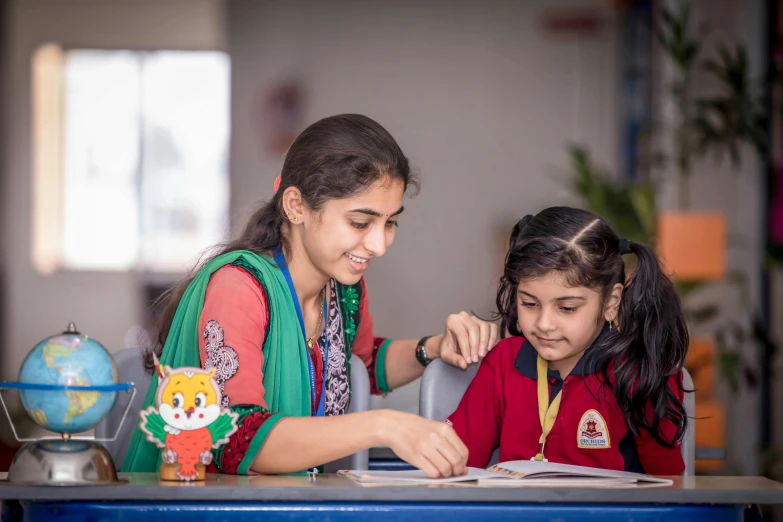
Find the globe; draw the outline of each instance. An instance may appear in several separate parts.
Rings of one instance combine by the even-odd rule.
[[[110,353],[98,342],[76,331],[72,323],[66,332],[44,339],[29,352],[21,366],[18,379],[20,383],[75,386],[117,385],[118,379],[117,367]],[[21,402],[28,415],[44,429],[60,433],[78,433],[92,429],[113,407],[117,398],[117,392],[85,391],[58,391],[21,389],[20,394]]]

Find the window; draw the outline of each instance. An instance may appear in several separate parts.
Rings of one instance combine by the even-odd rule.
[[[222,52],[65,50],[51,44],[38,49],[33,61],[33,263],[40,272],[51,273],[60,268],[74,270],[139,270],[175,273],[189,268],[204,249],[223,239],[228,225],[228,153],[230,118],[230,67],[228,57]]]

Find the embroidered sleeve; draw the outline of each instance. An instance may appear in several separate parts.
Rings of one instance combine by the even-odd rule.
[[[231,404],[253,404],[265,406],[263,382],[263,344],[268,315],[267,298],[262,286],[249,273],[235,266],[226,266],[217,271],[211,278],[206,291],[204,304],[199,322],[200,338],[199,346],[202,365],[205,369],[216,368],[216,380],[223,394],[224,406]]]
[[[247,474],[250,466],[270,431],[283,416],[267,410],[264,396],[263,375],[263,354],[262,350],[268,318],[268,309],[266,293],[258,280],[245,270],[236,266],[225,266],[213,274],[207,287],[204,304],[199,322],[200,334],[199,348],[203,368],[216,368],[215,378],[223,393],[223,404],[240,414],[238,431],[231,436],[228,443],[214,451],[213,468],[222,473]]]
[[[640,460],[646,473],[654,475],[680,475],[685,469],[685,465],[682,457],[681,448],[679,444],[670,449],[662,446],[645,430],[641,430],[636,440],[636,445]],[[672,440],[676,432],[676,427],[671,421],[664,419],[661,423],[661,433],[666,440]],[[683,392],[677,384],[677,379],[681,382],[682,374],[670,377],[669,385],[679,400],[683,400]],[[650,415],[652,412],[652,407],[650,407]]]
[[[372,395],[382,395],[390,392],[387,382],[386,373],[386,352],[392,340],[373,336],[373,321],[370,312],[368,298],[363,278],[361,282],[363,290],[360,301],[359,311],[360,321],[352,347],[352,352],[360,358],[367,368],[370,380]]]

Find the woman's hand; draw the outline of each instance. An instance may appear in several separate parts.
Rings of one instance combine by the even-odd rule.
[[[494,347],[498,340],[498,328],[496,324],[484,321],[466,312],[449,315],[446,321],[445,332],[438,345],[438,353],[433,355],[440,358],[451,365],[466,369],[469,364],[478,362]]]
[[[380,410],[379,436],[382,443],[392,449],[397,456],[424,472],[431,478],[461,476],[467,472],[468,449],[451,426],[445,423],[431,420],[413,414],[392,410]]]

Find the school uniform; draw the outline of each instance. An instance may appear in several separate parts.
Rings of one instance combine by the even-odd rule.
[[[644,429],[636,437],[628,428],[613,391],[603,383],[602,371],[585,354],[564,380],[556,370],[545,369],[550,403],[561,392],[559,410],[544,443],[543,455],[548,461],[608,469],[640,472],[656,475],[678,475],[685,469],[679,444],[670,449],[662,446]],[[495,448],[500,448],[500,461],[529,460],[541,452],[542,425],[539,414],[538,395],[538,355],[532,345],[522,337],[511,337],[503,340],[485,357],[457,409],[447,420],[469,449],[468,466],[486,467]],[[665,439],[671,440],[676,432],[676,425],[665,419],[660,426]],[[669,383],[679,400],[684,398],[676,380],[682,378],[681,374],[670,379]],[[608,333],[605,328],[593,345],[601,343]]]

